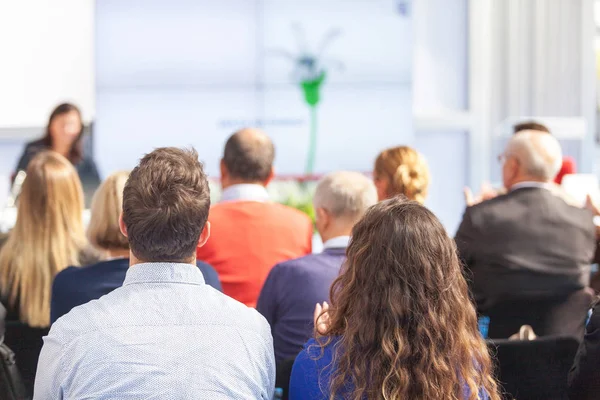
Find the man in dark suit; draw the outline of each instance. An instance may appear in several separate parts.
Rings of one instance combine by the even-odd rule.
[[[590,266],[595,247],[595,230],[590,211],[569,205],[551,184],[561,165],[562,153],[558,141],[547,133],[529,130],[513,135],[501,157],[503,182],[509,193],[467,208],[455,238],[459,253],[465,264],[472,291],[480,311],[502,302],[521,298],[566,295],[587,286],[589,282]]]
[[[586,330],[586,334],[581,344],[569,376],[570,396],[571,399],[585,400],[599,399],[600,395],[600,303],[597,303],[594,309]]]
[[[302,349],[305,342],[313,335],[313,314],[316,304],[328,300],[330,285],[337,276],[345,257],[345,251],[349,241],[352,228],[368,208],[377,202],[377,194],[374,184],[365,176],[355,172],[338,172],[327,175],[318,185],[313,199],[316,213],[316,226],[324,243],[324,251],[320,254],[310,255],[278,264],[270,272],[261,291],[256,308],[269,322],[273,336],[276,361],[280,362],[297,355]]]

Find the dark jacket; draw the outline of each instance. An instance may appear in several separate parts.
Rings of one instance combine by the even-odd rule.
[[[569,376],[570,398],[580,400],[594,400],[600,398],[600,304],[596,304],[586,330],[586,334],[581,344]]]
[[[332,248],[323,250],[323,253],[310,255],[278,264],[270,272],[261,291],[257,304],[257,310],[264,316],[271,326],[276,361],[279,362],[295,356],[301,351],[306,341],[313,336],[313,314],[316,303],[321,303],[329,300],[329,289],[332,283],[339,274],[341,266],[345,259],[345,248]]]
[[[91,198],[91,195],[98,186],[100,182],[99,174],[96,166],[91,154],[84,153],[84,158],[78,163],[74,165],[82,182],[83,188],[87,198]],[[38,153],[51,149],[45,144],[43,139],[40,139],[27,143],[23,152],[18,162],[15,173],[21,170],[26,170],[29,163]]]
[[[51,306],[51,323],[54,323],[57,319],[66,314],[73,308],[103,296],[122,286],[129,266],[129,259],[123,258],[99,262],[95,264],[83,267],[70,267],[58,273],[55,278],[52,289]],[[221,291],[221,285],[215,270],[208,264],[198,261],[197,264],[202,273],[207,284]]]
[[[530,297],[563,296],[589,285],[590,265],[595,249],[595,229],[590,211],[568,205],[562,198],[543,188],[521,188],[483,203],[467,208],[455,238],[460,256],[465,264],[467,278],[480,311],[503,301]]]

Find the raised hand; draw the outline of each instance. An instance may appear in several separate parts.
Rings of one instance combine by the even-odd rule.
[[[327,302],[323,302],[323,305],[317,303],[314,312],[314,322],[315,330],[320,334],[324,335],[327,331],[329,327],[329,313],[328,315],[329,306]]]

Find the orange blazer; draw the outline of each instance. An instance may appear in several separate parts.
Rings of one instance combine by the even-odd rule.
[[[215,268],[221,281],[224,293],[251,307],[255,307],[262,286],[271,268],[278,263],[311,253],[313,232],[311,219],[305,214],[297,210],[277,203],[249,201],[221,202],[211,207],[209,218],[211,225],[211,234],[206,244],[197,251],[198,259],[207,262]]]

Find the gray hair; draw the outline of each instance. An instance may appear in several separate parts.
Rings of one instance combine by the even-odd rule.
[[[317,186],[313,201],[315,209],[322,208],[329,212],[335,218],[346,218],[354,221],[359,219],[370,206],[374,205],[377,201],[377,191],[372,181],[364,175],[357,172],[340,171],[331,173],[322,178]]]
[[[556,138],[548,133],[530,130],[526,130],[518,133],[513,136],[509,142],[507,148],[507,155],[513,155],[519,160],[527,175],[536,178],[548,181],[553,180],[560,170],[562,163],[562,152],[560,144]]]

